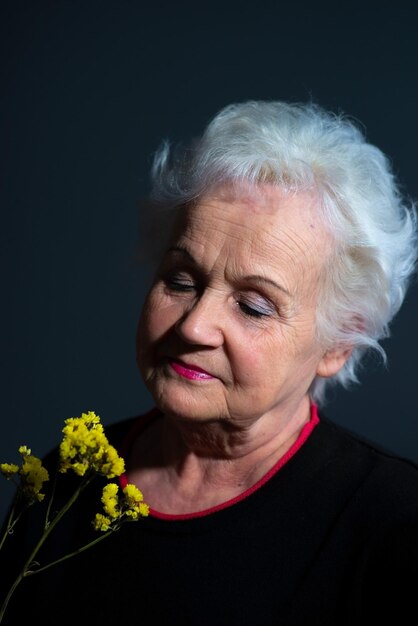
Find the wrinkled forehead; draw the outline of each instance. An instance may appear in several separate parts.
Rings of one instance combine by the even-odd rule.
[[[251,185],[245,182],[223,185],[213,190],[192,204],[182,209],[176,222],[176,236],[183,229],[197,228],[211,225],[214,230],[223,222],[223,228],[228,225],[234,237],[239,229],[247,230],[250,240],[267,233],[279,237],[289,232],[306,240],[307,245],[313,239],[330,243],[332,238],[322,212],[318,195],[310,191],[289,191],[274,184]]]
[[[179,242],[183,245],[190,246],[200,255],[213,253],[228,256],[238,264],[248,265],[252,261],[260,265],[265,265],[267,270],[279,269],[281,264],[294,265],[297,270],[312,274],[319,273],[331,250],[331,239],[324,224],[314,196],[308,192],[289,193],[276,186],[264,184],[262,188],[223,187],[205,196],[193,205],[184,208],[181,212],[170,243]]]

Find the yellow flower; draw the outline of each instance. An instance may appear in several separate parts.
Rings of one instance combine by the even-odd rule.
[[[40,459],[31,454],[31,449],[26,446],[19,446],[19,452],[22,457],[22,464],[20,467],[15,464],[4,463],[0,464],[0,473],[8,479],[20,477],[20,492],[30,501],[38,500],[42,501],[46,495],[40,492],[44,482],[49,481],[49,476],[48,471],[44,468]]]
[[[105,532],[111,529],[111,519],[102,514],[98,513],[97,513],[93,522],[94,529],[98,531],[102,531]]]
[[[37,574],[95,545],[121,526],[124,521],[133,521],[149,514],[149,506],[143,502],[142,492],[133,485],[128,485],[123,489],[123,493],[119,498],[119,486],[113,482],[107,483],[103,489],[101,500],[103,507],[103,513],[97,513],[93,522],[94,530],[103,531],[101,535],[80,548],[46,564],[41,564],[36,560],[37,554],[46,540],[83,491],[97,474],[111,479],[121,475],[125,470],[124,460],[118,454],[115,448],[109,444],[99,417],[93,412],[87,412],[78,417],[65,420],[64,435],[59,447],[60,459],[59,471],[64,473],[71,469],[79,476],[84,477],[69,499],[57,512],[52,505],[55,492],[55,483],[51,492],[43,530],[36,544],[8,592],[0,609],[0,622],[1,622],[9,602],[16,588],[26,576]],[[22,507],[19,497],[13,506],[3,535],[0,539],[0,550],[7,539],[12,533],[26,508],[45,497],[41,490],[44,482],[49,480],[49,476],[40,459],[31,454],[31,449],[26,445],[18,448],[23,460],[21,466],[9,463],[0,463],[0,473],[8,479],[18,478],[18,495],[22,494],[27,497]]]
[[[1,464],[0,465],[0,471],[7,479],[11,479],[12,477],[16,475],[19,470],[19,466],[15,464],[3,463]]]
[[[108,483],[103,489],[101,501],[102,501],[104,510],[107,515],[114,520],[120,517],[121,511],[120,512],[119,501],[117,496],[118,490],[118,486],[114,483]]]
[[[41,491],[44,482],[49,481],[49,476],[48,471],[44,468],[40,459],[30,454],[30,449],[23,447],[18,450],[22,453],[23,459],[22,466],[20,470],[20,474],[22,478],[22,487],[25,494],[40,501],[44,499],[45,495]]]
[[[88,472],[95,472],[110,478],[121,475],[125,470],[124,461],[118,454],[115,448],[109,444],[99,417],[93,412],[87,412],[76,418],[68,418],[63,429],[64,437],[60,445],[61,473],[71,469],[79,476],[83,476]]]
[[[105,515],[101,513],[96,514],[93,524],[94,528],[101,531],[116,530],[120,525],[123,520],[136,520],[149,514],[149,506],[143,502],[143,493],[135,486],[129,483],[123,490],[121,499],[119,496],[119,486],[115,483],[108,483],[103,489],[101,500],[103,504],[103,508]]]
[[[126,506],[125,514],[133,519],[136,519],[141,516],[148,516],[149,512],[149,506],[143,502],[143,495],[141,491],[135,486],[131,484],[127,484],[123,490]]]

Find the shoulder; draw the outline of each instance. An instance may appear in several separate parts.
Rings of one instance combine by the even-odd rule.
[[[326,446],[327,450],[328,460],[336,471],[336,476],[343,474],[351,475],[357,483],[355,497],[363,501],[364,506],[367,510],[376,509],[376,514],[385,515],[386,520],[401,516],[404,520],[406,514],[418,522],[418,464],[412,460],[404,458],[365,438],[333,422],[326,417],[322,416],[317,429],[317,445]]]

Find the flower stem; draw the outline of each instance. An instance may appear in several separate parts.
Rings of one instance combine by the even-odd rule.
[[[51,512],[52,504],[54,500],[55,493],[58,475],[58,472],[55,472],[54,478],[51,495],[50,495],[47,508],[45,519],[45,528],[49,525],[49,521]]]
[[[15,508],[15,504],[14,504],[11,509],[7,522],[5,531],[1,539],[0,544],[0,551],[6,539],[11,532],[17,520],[12,521],[14,516]]]
[[[50,534],[61,519],[74,503],[82,491],[89,483],[93,477],[90,477],[79,486],[69,500],[59,511],[52,521],[46,526],[42,535],[35,547],[26,561],[22,569],[12,585],[0,609],[0,623],[2,622],[6,609],[15,590],[24,577],[38,572],[46,568],[46,566],[38,570],[31,570],[29,569],[33,563],[36,556],[42,546]]]
[[[37,574],[47,569],[76,555],[81,553],[87,549],[95,545],[101,541],[109,535],[114,532],[114,529],[111,529],[100,536],[91,542],[68,554],[39,568],[35,570],[31,570],[27,572],[27,575],[32,575]]]

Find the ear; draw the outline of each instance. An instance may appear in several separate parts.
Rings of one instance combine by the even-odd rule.
[[[317,367],[317,375],[326,378],[333,376],[342,368],[352,353],[352,347],[341,347],[339,348],[334,348],[327,351],[323,356]]]

